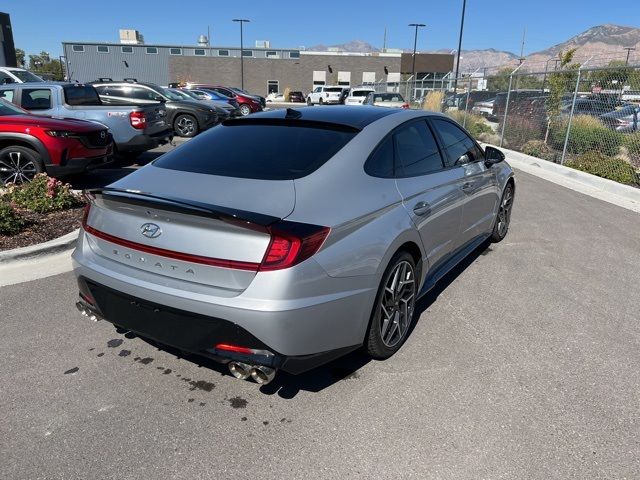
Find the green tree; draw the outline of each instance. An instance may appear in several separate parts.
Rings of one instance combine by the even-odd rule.
[[[60,61],[57,59],[51,59],[48,52],[43,51],[36,55],[29,55],[29,70],[30,70],[48,79],[62,81],[63,77]]]
[[[591,87],[599,87],[603,89],[608,89],[617,90],[621,89],[625,86],[628,86],[632,89],[640,88],[640,73],[637,68],[627,67],[624,61],[613,60],[608,63],[606,69],[595,70],[590,73],[587,79]]]
[[[24,67],[25,63],[25,54],[24,50],[18,48],[17,50],[16,48],[16,58],[17,66],[20,67]]]
[[[547,110],[551,119],[558,116],[562,107],[562,100],[564,95],[574,91],[577,78],[577,71],[581,65],[577,63],[572,63],[576,49],[570,49],[565,52],[560,51],[558,55],[559,61],[558,69],[550,74],[548,78],[549,97],[547,101]]]
[[[509,78],[513,69],[509,67],[501,69],[494,75],[488,77],[487,82],[487,89],[491,91],[507,91],[509,84]]]

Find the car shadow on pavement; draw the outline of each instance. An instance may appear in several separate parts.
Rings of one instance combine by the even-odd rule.
[[[293,399],[301,391],[317,393],[331,386],[340,381],[358,381],[360,375],[359,370],[372,360],[360,349],[300,375],[294,375],[280,371],[271,383],[257,387],[260,392],[266,395],[277,395],[284,399]],[[411,335],[421,316],[432,304],[436,302],[441,293],[468,267],[480,256],[489,254],[492,250],[488,241],[482,244],[448,273],[426,294],[416,302],[414,321],[408,335]],[[158,349],[190,362],[200,367],[212,370],[224,376],[232,377],[225,365],[208,358],[197,355],[186,354],[175,348],[157,343],[149,339],[137,337]]]

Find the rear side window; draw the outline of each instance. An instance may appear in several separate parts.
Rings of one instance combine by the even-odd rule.
[[[65,100],[65,103],[71,106],[88,105],[100,105],[101,103],[97,91],[91,86],[71,86],[63,88]]]
[[[9,102],[13,102],[14,92],[13,90],[3,90],[1,91],[0,92],[0,98],[1,98]]]
[[[358,131],[319,127],[315,124],[307,125],[303,122],[262,122],[241,120],[219,126],[183,145],[179,150],[167,153],[154,162],[155,166],[174,170],[231,177],[271,180],[289,180],[303,177],[315,171],[341,149],[356,135]]]
[[[392,178],[394,175],[394,158],[393,137],[389,136],[381,143],[368,160],[365,165],[365,172],[371,176],[385,178]]]
[[[45,110],[51,108],[51,89],[23,89],[22,91],[21,106],[28,110]]]
[[[425,121],[414,122],[402,127],[393,134],[397,172],[397,176],[402,177],[409,177],[423,175],[443,169],[443,164],[436,141],[431,132],[428,128]]]
[[[451,122],[439,119],[432,120],[434,127],[442,139],[443,146],[445,153],[447,166],[454,166],[479,160],[483,158],[483,153],[472,139],[460,128]],[[463,158],[466,154],[467,158]]]

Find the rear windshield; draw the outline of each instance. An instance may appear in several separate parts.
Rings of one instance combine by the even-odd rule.
[[[330,88],[325,88],[325,91],[328,92],[342,92],[343,89],[339,87],[332,87]]]
[[[404,100],[402,96],[400,94],[396,93],[384,93],[380,94],[375,94],[374,97],[374,101],[377,102],[403,102]]]
[[[351,92],[351,96],[354,97],[365,97],[372,91],[366,90],[356,90]]]
[[[11,70],[10,73],[17,77],[23,82],[45,82],[42,78],[28,71],[22,70]]]
[[[265,122],[242,120],[221,125],[195,138],[174,151],[167,153],[154,162],[155,166],[168,169],[221,176],[270,180],[289,180],[303,177],[315,171],[347,144],[358,132],[354,130],[327,127],[301,122]]]
[[[75,85],[63,87],[66,104],[73,106],[90,105],[100,105],[101,102],[97,92],[93,86],[87,85],[79,86]]]

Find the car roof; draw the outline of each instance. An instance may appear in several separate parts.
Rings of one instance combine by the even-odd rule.
[[[361,129],[373,122],[389,115],[397,114],[401,109],[393,109],[362,106],[327,106],[325,107],[306,107],[282,109],[274,110],[251,115],[252,118],[288,119],[295,115],[297,120],[304,121],[328,123]]]

